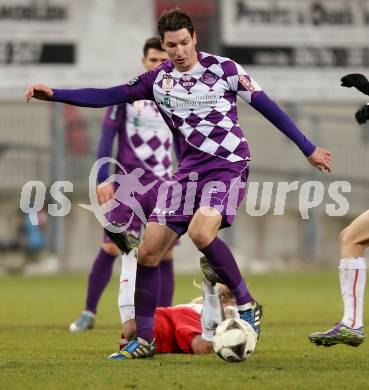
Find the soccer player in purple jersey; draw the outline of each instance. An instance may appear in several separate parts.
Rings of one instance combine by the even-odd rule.
[[[171,150],[172,142],[172,134],[162,118],[154,102],[147,100],[141,100],[131,104],[125,103],[109,107],[106,112],[102,128],[97,155],[98,160],[105,157],[111,157],[114,139],[118,137],[118,147],[117,160],[128,173],[139,167],[145,172],[140,178],[140,182],[145,185],[170,179],[172,172]],[[94,262],[89,277],[85,309],[77,320],[70,325],[70,332],[79,332],[94,328],[97,306],[102,294],[111,278],[114,261],[121,252],[105,233],[101,248]],[[174,288],[173,261],[173,252],[170,248],[164,256],[160,266],[161,286],[160,291],[159,306],[171,306]],[[162,48],[159,37],[153,37],[146,41],[143,48],[142,64],[147,71],[153,69],[169,58]],[[115,185],[109,181],[109,164],[100,165],[98,177],[97,197],[100,205],[114,198],[120,199],[119,192],[124,183],[117,189]],[[120,290],[125,289],[128,284],[134,283],[135,277],[135,265],[129,254],[122,254],[122,272]],[[125,204],[121,204],[110,212],[109,220],[124,223],[128,221],[133,211]],[[157,185],[142,197],[141,205],[143,210],[149,216],[156,203]],[[128,231],[138,237],[140,234],[142,222],[135,214]],[[120,293],[119,301],[122,323],[126,321],[126,311],[132,311],[132,304],[126,307]],[[118,168],[117,174],[121,173]]]
[[[339,265],[339,278],[344,309],[342,320],[333,327],[327,331],[312,333],[308,338],[317,345],[323,345],[327,347],[338,344],[345,344],[353,346],[358,346],[364,341],[365,337],[363,322],[364,299],[366,280],[366,270],[367,268],[364,253],[369,244],[369,209],[359,216],[347,227],[342,231],[339,238],[341,259]],[[354,87],[365,94],[369,96],[369,82],[365,76],[361,74],[348,74],[341,79],[341,85],[345,87]],[[355,115],[356,121],[360,124],[365,123],[369,118],[369,105],[364,105],[359,109]]]
[[[67,90],[53,89],[41,84],[29,87],[25,94],[28,101],[32,98],[62,102],[83,106],[96,107],[144,99],[154,100],[180,146],[179,166],[173,178],[173,190],[170,197],[162,202],[163,207],[156,207],[150,218],[144,234],[144,239],[138,250],[136,289],[136,311],[137,337],[126,346],[124,353],[127,358],[140,358],[155,355],[155,342],[153,338],[153,316],[158,300],[158,286],[160,278],[159,264],[164,253],[186,230],[196,246],[206,257],[211,267],[234,294],[241,318],[251,324],[256,332],[260,332],[260,307],[251,295],[229,248],[217,235],[218,230],[231,225],[234,218],[234,213],[244,196],[250,156],[247,141],[237,119],[237,96],[241,97],[273,124],[298,146],[311,164],[321,170],[330,170],[331,156],[329,151],[315,146],[303,135],[291,120],[240,65],[229,59],[195,50],[197,39],[191,18],[181,10],[177,9],[163,13],[158,22],[158,29],[164,48],[170,59],[154,70],[141,75],[127,84],[106,89],[91,89]],[[190,191],[191,197],[179,196],[185,194]]]

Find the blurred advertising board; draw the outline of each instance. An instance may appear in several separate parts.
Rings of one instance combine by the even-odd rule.
[[[221,2],[221,43],[223,54],[241,63],[265,87],[280,98],[306,100],[319,98],[332,100],[347,99],[355,99],[359,97],[338,86],[341,75],[351,72],[359,72],[369,75],[369,0],[306,0],[302,1],[292,0],[227,0]]]
[[[141,71],[140,61],[144,40],[153,35],[155,29],[154,12],[152,0],[142,0],[134,2],[127,0],[0,0],[0,98],[14,98],[30,84],[38,82],[43,82],[55,87],[108,86],[125,82]]]

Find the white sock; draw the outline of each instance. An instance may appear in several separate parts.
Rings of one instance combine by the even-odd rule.
[[[241,312],[254,308],[255,306],[254,302],[248,302],[248,303],[241,305],[236,306],[238,307],[238,311]]]
[[[202,332],[202,338],[207,341],[212,341],[216,327],[222,322],[221,305],[218,292],[211,284],[205,282],[204,289],[204,299],[203,306],[201,314]]]
[[[363,326],[363,314],[364,296],[366,280],[366,263],[364,257],[360,257],[356,258],[345,258],[340,260],[339,273],[340,284],[344,307],[344,313],[342,323],[354,329],[359,328]]]
[[[212,285],[209,281],[205,279],[203,285],[203,291],[205,295],[214,295],[216,294],[216,290],[215,286]]]
[[[135,308],[134,301],[135,289],[136,277],[137,265],[137,261],[136,248],[128,254],[122,254],[122,269],[120,277],[120,281],[118,302],[121,320],[121,324],[122,323],[135,318]]]

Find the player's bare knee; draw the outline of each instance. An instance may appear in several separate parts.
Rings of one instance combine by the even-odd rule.
[[[208,232],[201,228],[197,227],[191,227],[190,225],[188,232],[189,236],[193,242],[196,246],[196,247],[200,249],[206,247],[212,241],[212,237],[211,236]]]
[[[339,239],[341,250],[343,249],[346,253],[352,253],[352,256],[357,256],[357,255],[365,250],[365,245],[357,239],[350,228],[350,226],[348,226],[341,233],[340,232]]]
[[[101,247],[104,251],[110,255],[115,256],[117,256],[122,253],[121,252],[119,249],[114,243],[110,242],[104,242],[101,246]]]
[[[138,253],[138,262],[143,265],[145,266],[152,267],[159,265],[161,258],[160,259],[160,254],[155,251],[153,247],[141,245],[139,248]]]
[[[343,246],[351,246],[356,244],[356,243],[353,236],[352,237],[350,226],[349,226],[342,230],[339,236],[340,245]]]

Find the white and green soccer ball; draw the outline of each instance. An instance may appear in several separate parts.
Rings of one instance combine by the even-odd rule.
[[[238,362],[246,360],[250,357],[256,348],[257,338],[257,334],[249,323],[243,320],[236,318],[225,319],[216,329],[213,339],[213,347],[216,354],[227,362]]]

